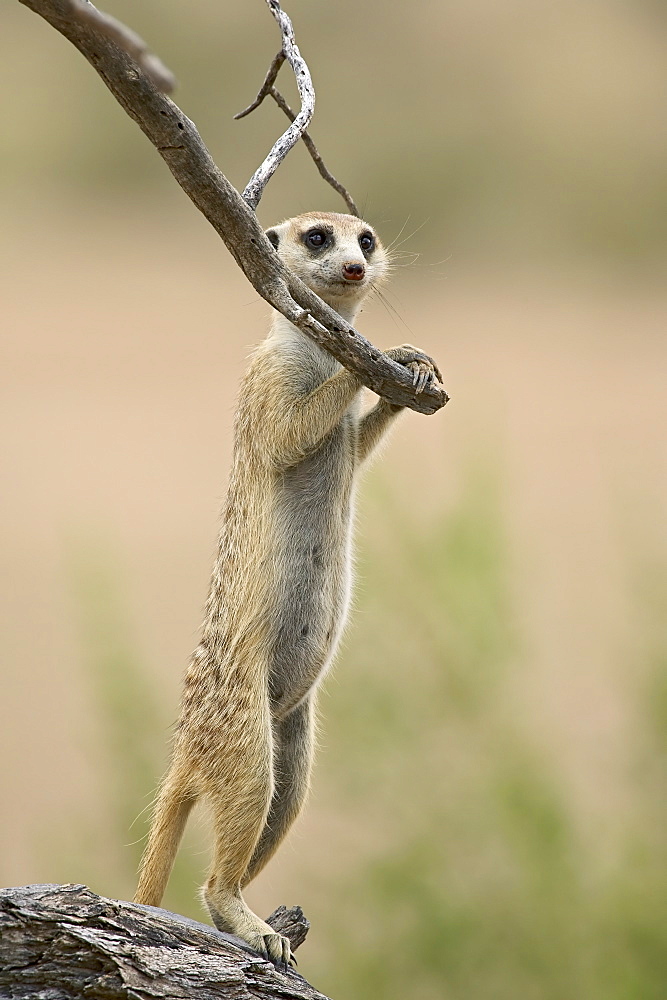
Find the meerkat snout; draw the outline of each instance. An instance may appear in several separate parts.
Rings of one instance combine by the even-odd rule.
[[[358,281],[364,278],[365,274],[365,267],[362,263],[354,262],[347,262],[342,265],[342,270],[345,280],[352,281]]]

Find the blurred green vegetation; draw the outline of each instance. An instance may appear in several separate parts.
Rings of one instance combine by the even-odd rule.
[[[409,527],[389,488],[376,478],[362,505],[358,605],[346,646],[322,701],[322,743],[311,810],[325,803],[324,831],[316,844],[301,842],[302,880],[311,895],[313,929],[301,961],[302,972],[334,998],[509,1000],[518,996],[543,1000],[657,1000],[665,994],[667,946],[667,899],[659,890],[665,868],[665,805],[660,741],[664,739],[667,648],[665,567],[628,567],[644,638],[631,677],[642,737],[628,762],[638,773],[631,810],[611,861],[582,834],[573,800],[524,730],[514,688],[526,658],[508,587],[510,557],[504,536],[500,476],[482,467],[472,469],[454,506],[428,523]],[[161,769],[165,735],[164,706],[149,685],[131,639],[121,586],[103,555],[83,551],[73,563],[80,601],[87,672],[97,697],[98,739],[108,744],[108,790],[115,840],[127,845],[129,824],[145,805]],[[90,837],[78,849],[78,879],[90,869],[92,885],[104,891],[117,884],[132,887],[140,844],[101,860]],[[201,841],[196,836],[182,848],[165,905],[201,919],[195,891],[202,878]],[[345,825],[356,846],[352,851],[326,829],[326,813]],[[145,833],[146,815],[133,825],[133,841]]]
[[[328,705],[326,770],[344,789],[339,808],[350,808],[350,792],[357,788],[356,807],[370,800],[379,841],[386,842],[346,887],[362,931],[356,937],[336,931],[336,951],[319,981],[336,997],[492,998],[535,997],[544,1000],[585,997],[589,1000],[658,1000],[667,980],[667,899],[664,893],[666,803],[660,741],[664,740],[667,637],[664,567],[639,574],[636,585],[647,644],[636,664],[641,681],[637,707],[645,743],[630,750],[642,778],[617,856],[607,866],[582,836],[574,805],[524,731],[511,689],[524,656],[508,593],[508,552],[504,543],[498,482],[473,470],[457,507],[437,523],[407,531],[386,495],[373,497],[371,519],[381,519],[392,545],[364,553],[361,568],[365,609],[355,622],[355,654],[344,668],[352,673]]]
[[[370,219],[390,235],[408,219],[422,229],[418,249],[477,256],[601,257],[644,262],[667,249],[664,220],[667,207],[664,59],[667,24],[662,6],[646,0],[549,3],[545,0],[450,4],[417,0],[407,13],[400,0],[338,0],[326,3],[292,0],[287,6],[316,84],[318,101],[312,132],[330,168],[348,186]],[[72,46],[29,11],[16,4],[5,5],[1,73],[5,72],[4,142],[0,176],[8,189],[52,190],[76,201],[84,191],[129,206],[137,199],[162,205],[165,213],[180,195],[162,162]],[[165,6],[155,0],[114,0],[108,10],[137,29],[178,75],[177,102],[196,123],[220,167],[241,188],[285,125],[280,112],[270,103],[239,123],[231,119],[255,94],[279,41],[276,27],[262,0]],[[302,148],[298,148],[270,183],[259,210],[266,224],[313,207],[340,209],[339,198],[324,184]],[[279,83],[291,101],[296,101],[294,85],[285,69]]]

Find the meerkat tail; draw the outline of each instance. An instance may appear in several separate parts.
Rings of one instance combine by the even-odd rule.
[[[162,900],[182,835],[190,812],[196,800],[196,796],[184,794],[182,783],[168,779],[158,796],[148,842],[141,862],[139,880],[134,902],[158,907]]]

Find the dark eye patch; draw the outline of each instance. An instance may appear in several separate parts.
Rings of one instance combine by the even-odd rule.
[[[302,234],[301,239],[308,249],[314,251],[318,251],[330,246],[333,244],[333,232],[321,226],[315,226]]]

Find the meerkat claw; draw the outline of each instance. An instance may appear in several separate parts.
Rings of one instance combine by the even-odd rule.
[[[277,933],[263,935],[263,941],[268,959],[278,968],[286,968],[292,956],[289,940],[285,937]]]
[[[407,366],[413,373],[413,386],[417,394],[421,393],[427,385],[431,383],[434,377],[434,371],[430,362],[424,361],[412,361]]]

